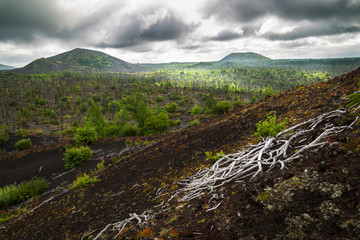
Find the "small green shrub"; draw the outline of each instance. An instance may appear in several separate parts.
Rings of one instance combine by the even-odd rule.
[[[9,140],[9,132],[6,124],[4,124],[0,126],[0,145],[6,144]]]
[[[1,188],[0,189],[0,209],[5,209],[10,207],[16,204],[33,197],[43,192],[49,188],[49,184],[48,183],[45,179],[41,178],[36,178],[38,179],[31,180],[27,182],[22,183],[18,185],[14,184],[5,186]]]
[[[65,168],[71,168],[75,166],[79,165],[84,161],[92,157],[93,151],[88,147],[83,147],[83,146],[79,148],[67,148],[65,154],[65,158],[63,158],[63,159],[65,163]]]
[[[195,105],[191,110],[191,115],[199,115],[200,114],[202,110],[201,107],[200,107],[197,105]]]
[[[78,190],[83,188],[91,184],[99,181],[100,180],[96,177],[91,177],[85,173],[84,174],[80,174],[74,181],[71,187],[71,188],[76,189]]]
[[[32,143],[29,137],[28,139],[24,139],[20,140],[15,144],[15,148],[19,151],[27,149],[30,149],[32,147]]]
[[[95,142],[97,139],[97,133],[95,128],[91,126],[84,126],[86,127],[77,128],[76,133],[74,137],[76,144],[89,144]]]
[[[178,109],[178,105],[176,103],[173,103],[169,104],[165,106],[165,110],[170,113],[172,113],[176,111]]]
[[[217,153],[214,155],[212,155],[212,152],[207,151],[205,152],[206,160],[208,161],[215,162],[222,158],[222,157],[226,155],[222,150],[221,151]]]
[[[107,124],[105,127],[105,135],[108,136],[121,136],[122,126],[115,123],[110,123],[112,124]]]
[[[231,103],[228,101],[220,101],[222,102],[218,102],[215,106],[213,110],[214,113],[220,115],[228,112],[228,111],[231,107]]]
[[[167,114],[167,113],[162,112],[157,115],[158,116],[152,117],[145,122],[144,127],[144,131],[146,135],[149,135],[157,133],[161,133],[167,131],[169,127],[169,118]]]
[[[257,132],[253,135],[260,137],[265,137],[272,136],[272,137],[276,135],[280,132],[284,130],[285,128],[286,121],[284,121],[278,124],[276,124],[276,112],[272,112],[267,115],[267,120],[263,121],[260,121],[260,122],[256,124],[257,128]]]
[[[191,127],[192,126],[196,126],[200,124],[200,121],[197,119],[196,119],[190,122]]]
[[[103,158],[102,161],[97,164],[97,168],[98,170],[102,170],[106,167],[104,165],[105,161]]]
[[[121,134],[121,136],[134,136],[138,135],[139,131],[138,127],[135,124],[134,126],[132,125],[128,122],[127,121],[122,129]]]
[[[156,101],[159,102],[163,102],[164,100],[164,99],[161,95],[157,95],[159,96],[156,96]]]
[[[348,97],[350,100],[350,101],[346,106],[346,107],[350,107],[359,103],[360,103],[360,92],[356,93],[355,93],[351,95]]]

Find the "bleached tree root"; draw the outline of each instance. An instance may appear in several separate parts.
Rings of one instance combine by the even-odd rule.
[[[312,149],[317,150],[326,144],[328,137],[348,129],[359,119],[357,118],[348,126],[335,126],[329,122],[331,119],[342,116],[346,112],[345,108],[329,112],[289,128],[281,132],[274,137],[263,139],[258,144],[246,146],[242,151],[224,156],[220,159],[211,167],[205,170],[201,170],[195,174],[179,182],[183,187],[172,193],[170,199],[179,198],[179,201],[189,201],[202,195],[206,192],[211,193],[215,189],[229,182],[234,181],[240,182],[249,177],[254,177],[262,172],[270,170],[279,165],[281,169],[286,168],[285,164],[301,157],[303,152],[308,149]],[[315,139],[311,141],[307,140],[308,136],[316,134]],[[210,200],[219,198],[214,196]],[[325,125],[322,127],[318,126]]]

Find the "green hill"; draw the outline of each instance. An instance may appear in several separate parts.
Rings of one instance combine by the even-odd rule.
[[[250,52],[246,52],[244,53],[231,53],[219,61],[222,62],[254,62],[267,60],[271,60],[271,59],[262,55],[256,53]]]
[[[52,57],[38,59],[25,66],[25,67],[13,70],[14,72],[23,73],[45,73],[63,71],[80,71],[91,72],[95,71],[128,72],[136,72],[143,71],[143,68],[116,58],[102,52],[85,49],[76,48],[76,49],[66,52],[57,55]]]

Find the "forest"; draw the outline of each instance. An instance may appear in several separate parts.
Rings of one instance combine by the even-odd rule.
[[[22,74],[7,72],[0,72],[0,121],[6,132],[24,135],[65,135],[74,136],[81,128],[95,129],[97,136],[122,136],[145,135],[163,132],[171,128],[179,128],[198,124],[201,119],[226,112],[233,108],[259,101],[267,97],[295,87],[325,81],[335,75],[328,72],[297,70],[293,68],[275,67],[231,67],[207,70],[181,69],[177,66],[170,70],[162,70],[137,73],[112,73],[108,72],[88,73],[69,71],[45,74]]]

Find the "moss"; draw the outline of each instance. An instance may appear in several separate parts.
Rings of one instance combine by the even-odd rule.
[[[325,201],[321,203],[319,209],[322,214],[322,217],[324,220],[328,220],[333,217],[340,214],[341,213],[339,209],[335,207],[335,204],[330,201]]]
[[[153,235],[153,231],[151,227],[149,227],[143,230],[138,231],[136,235],[135,234],[135,239],[151,239]]]

